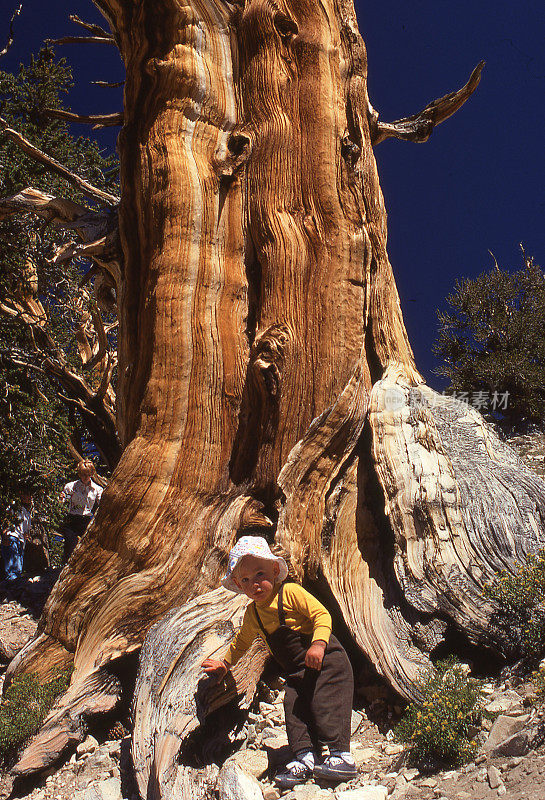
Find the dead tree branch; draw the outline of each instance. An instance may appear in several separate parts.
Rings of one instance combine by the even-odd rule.
[[[70,14],[69,19],[74,23],[79,25],[91,33],[96,36],[105,37],[111,37],[111,34],[99,25],[94,23],[90,23],[85,21],[80,18],[75,14]]]
[[[87,43],[100,44],[107,44],[117,46],[113,36],[107,36],[68,36],[57,39],[47,39],[45,40],[48,45],[58,45]]]
[[[10,23],[8,36],[8,40],[5,46],[0,53],[0,57],[6,56],[14,41],[14,24],[16,17],[20,15],[23,7],[23,3],[22,2],[14,12],[11,18]]]
[[[91,84],[107,88],[116,88],[120,87],[124,85],[125,81],[121,81],[113,82],[97,80],[98,81],[91,81]]]
[[[388,138],[394,137],[402,140],[420,143],[427,141],[436,125],[440,124],[454,114],[467,100],[473,94],[479,83],[485,62],[481,61],[474,69],[467,83],[460,89],[430,103],[423,110],[416,114],[387,124],[378,120],[378,112],[370,108],[370,124],[373,147]]]
[[[83,115],[62,110],[56,109],[45,109],[46,115],[51,118],[63,120],[73,123],[90,124],[96,129],[112,126],[123,125],[124,117],[123,112],[116,112],[108,114],[98,115]]]
[[[79,176],[72,172],[55,159],[47,155],[33,145],[25,138],[15,130],[9,127],[7,122],[0,116],[0,134],[14,142],[22,151],[39,163],[43,164],[46,168],[55,173],[60,175],[90,198],[104,205],[112,206],[119,204],[120,198],[102,190],[92,185]]]

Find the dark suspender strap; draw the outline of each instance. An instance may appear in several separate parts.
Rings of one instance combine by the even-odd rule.
[[[286,625],[285,618],[283,603],[283,594],[284,584],[281,584],[278,594],[278,611],[279,621],[281,625]],[[261,619],[259,613],[257,609],[257,605],[254,600],[253,606],[257,621],[260,628],[264,635],[266,640],[268,641],[268,636]]]
[[[255,602],[253,604],[254,610],[258,624],[261,630],[262,631],[266,641],[268,641],[267,633],[264,627],[259,614],[257,610],[257,606]]]
[[[278,597],[278,612],[279,620],[281,625],[286,625],[284,610],[283,603],[283,594],[284,584],[282,583],[279,590]]]

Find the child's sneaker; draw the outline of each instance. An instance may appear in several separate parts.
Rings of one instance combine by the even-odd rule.
[[[312,776],[312,769],[307,766],[301,761],[294,761],[287,765],[284,771],[277,773],[274,779],[275,784],[281,789],[289,789],[306,781]]]
[[[356,777],[357,773],[355,763],[352,757],[348,754],[333,754],[329,756],[321,763],[316,764],[313,771],[315,778],[333,782],[342,782],[349,781]]]

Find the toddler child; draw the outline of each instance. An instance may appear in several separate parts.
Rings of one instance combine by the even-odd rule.
[[[346,653],[331,631],[331,617],[322,604],[301,586],[291,583],[283,584],[288,572],[285,560],[273,554],[264,538],[244,535],[230,551],[228,569],[222,584],[232,591],[245,594],[253,601],[246,609],[241,627],[222,660],[206,659],[202,665],[205,672],[221,679],[249,648],[256,636],[262,636],[286,680],[284,707],[287,734],[290,747],[295,757],[274,779],[279,788],[289,788],[306,780],[312,775],[333,782],[343,782],[356,776],[355,763],[350,754],[350,734],[353,691],[353,673]],[[329,748],[329,755],[323,762],[317,763],[324,745]]]

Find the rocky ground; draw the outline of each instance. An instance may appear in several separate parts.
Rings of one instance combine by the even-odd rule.
[[[358,777],[349,783],[333,788],[310,782],[282,795],[282,800],[463,800],[489,800],[502,797],[508,800],[545,800],[545,713],[535,705],[532,685],[512,675],[505,680],[487,685],[488,711],[498,715],[493,723],[488,721],[478,735],[481,746],[476,760],[458,769],[423,774],[407,764],[406,754],[389,729],[388,721],[396,711],[387,708],[383,700],[377,700],[364,712],[353,712],[352,752],[358,767]],[[119,724],[106,735],[88,736],[61,767],[44,775],[32,785],[18,786],[12,796],[27,800],[138,800],[130,760],[130,738]],[[283,728],[282,691],[263,686],[260,701],[249,715],[242,748],[230,758],[218,772],[217,795],[219,800],[278,800],[280,794],[271,781],[275,768],[288,758],[287,742]],[[22,580],[13,593],[0,584],[0,687],[3,670],[13,656],[35,632],[39,615],[57,573],[51,570],[47,577]],[[530,434],[509,439],[522,459],[539,474],[545,477],[545,434]]]
[[[395,742],[386,722],[390,713],[382,700],[377,701],[365,712],[354,712],[352,722],[352,751],[358,767],[358,777],[349,783],[334,788],[309,782],[281,795],[283,800],[387,800],[489,800],[500,797],[510,800],[545,800],[545,719],[534,704],[533,685],[511,677],[500,684],[487,684],[488,710],[499,715],[480,732],[481,749],[475,761],[459,769],[424,774],[407,765],[402,745]],[[45,774],[32,785],[18,786],[12,796],[32,800],[138,800],[130,759],[130,738],[119,724],[107,734],[86,739],[60,768]],[[262,685],[260,698],[249,715],[242,749],[235,753],[218,772],[217,793],[219,800],[278,800],[280,794],[271,781],[275,767],[283,763],[289,755],[283,726],[282,691]],[[37,622],[30,611],[12,598],[0,603],[0,628],[3,644],[3,661],[33,633]],[[381,720],[380,727],[369,718]]]
[[[543,478],[545,478],[545,433],[536,431],[531,433],[508,436],[507,441],[517,452],[520,458],[532,469]]]

